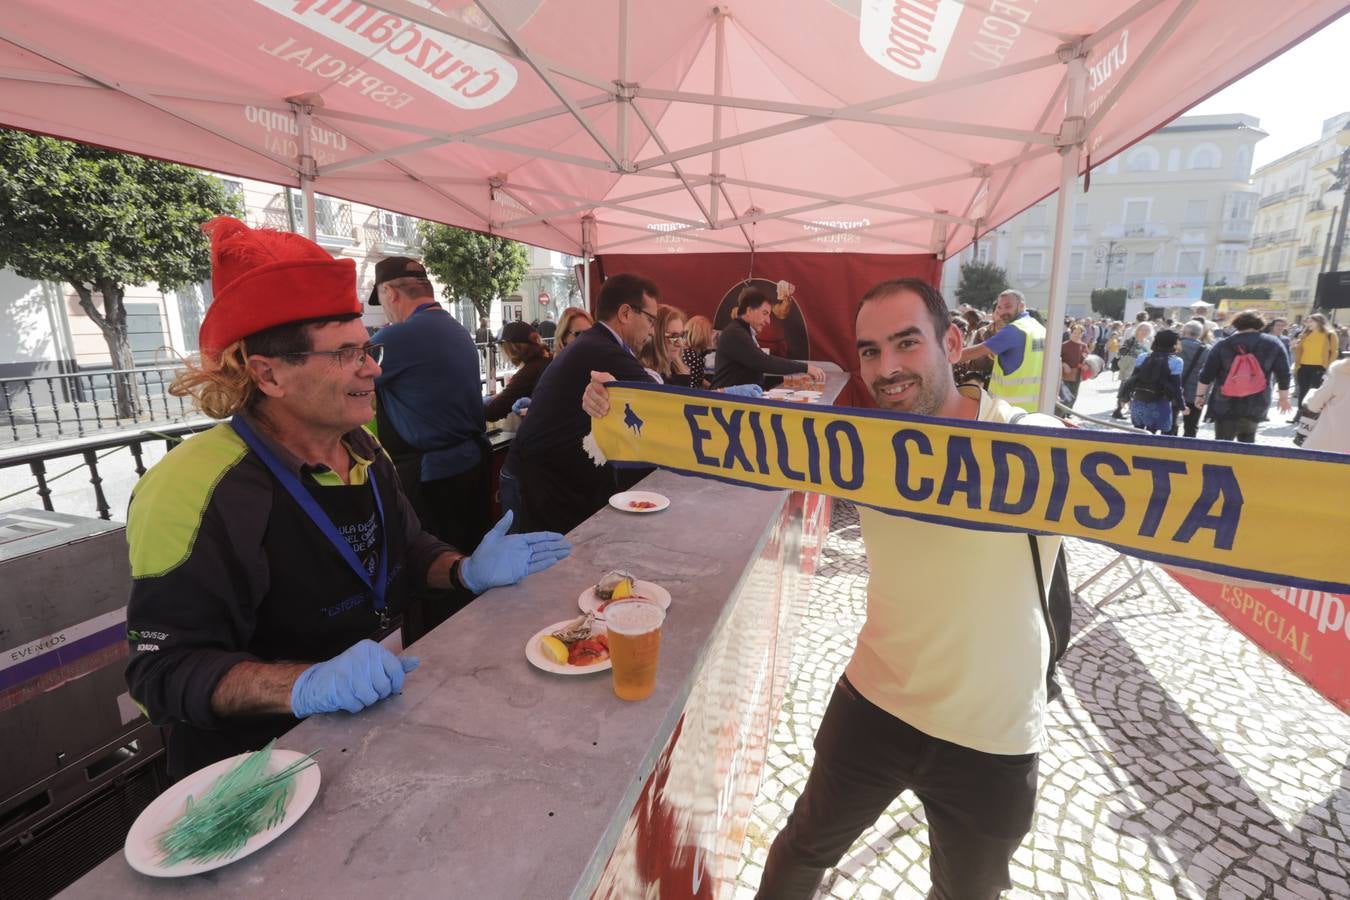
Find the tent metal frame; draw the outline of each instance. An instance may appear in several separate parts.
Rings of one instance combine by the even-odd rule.
[[[866,234],[869,239],[934,253],[942,260],[998,222],[989,222],[1021,166],[1055,152],[1061,156],[1046,347],[1060,346],[1070,255],[1067,200],[1095,131],[1196,7],[1198,0],[1138,0],[1089,35],[1064,34],[1029,24],[1023,26],[1063,42],[1056,52],[939,83],[915,86],[856,104],[812,105],[728,93],[726,28],[734,13],[725,3],[712,6],[700,47],[712,40],[713,93],[649,88],[631,80],[631,0],[617,0],[618,52],[611,81],[560,64],[537,51],[508,25],[499,0],[474,0],[493,30],[483,30],[408,0],[363,0],[364,5],[523,63],[559,102],[542,108],[457,131],[428,128],[386,118],[325,108],[321,92],[296,98],[244,98],[161,85],[133,84],[0,25],[0,38],[65,70],[37,73],[0,68],[0,81],[106,89],[210,134],[277,167],[278,180],[302,190],[307,234],[314,235],[314,189],[317,181],[415,181],[465,211],[487,232],[543,223],[585,258],[587,283],[593,254],[669,237],[751,252],[842,234]],[[1012,151],[1000,160],[952,160],[959,170],[845,197],[727,175],[722,169],[724,151],[831,123],[870,125],[934,147],[916,134],[967,135],[1007,142]],[[417,171],[401,160],[419,152],[456,142],[620,176],[668,179],[674,183],[600,200],[514,182],[508,170],[484,179]],[[979,87],[1060,65],[1065,73],[1033,129],[902,114],[896,110],[914,101]],[[182,107],[193,102],[232,104],[294,115],[298,131],[299,159],[288,159],[247,142]],[[1103,98],[1086,107],[1089,52],[1166,3],[1175,3],[1162,25]],[[509,131],[559,117],[568,117],[585,132],[600,155],[591,156],[512,141]],[[670,147],[657,118],[642,104],[709,106],[712,111],[709,140]],[[969,180],[974,183],[964,210],[918,209],[899,199],[927,187]],[[319,166],[311,153],[308,124],[314,122],[339,131],[364,154]],[[725,115],[736,110],[783,115],[782,122],[732,134],[725,133]],[[637,204],[678,192],[691,197],[701,218],[675,215]],[[732,187],[806,201],[768,210],[755,203],[738,212]],[[351,127],[364,126],[409,134],[410,141],[393,147],[370,148]],[[754,224],[773,220],[802,226],[802,236],[756,242]],[[1058,359],[1047,351],[1039,407],[1053,411]],[[598,219],[595,213],[606,210],[641,216],[674,226],[669,231]],[[930,243],[897,237],[886,230],[926,220],[933,224]],[[489,203],[482,210],[447,188],[482,184]],[[495,218],[497,197],[509,197],[524,215]],[[602,132],[591,113],[614,109],[613,139]],[[611,232],[649,231],[597,245],[597,225]],[[859,210],[875,210],[889,217],[841,225]],[[581,212],[579,235],[553,223]],[[992,12],[988,0],[957,0],[974,11]],[[688,170],[688,160],[707,158],[707,173]],[[1046,129],[1061,108],[1065,114],[1058,132]],[[832,209],[841,211],[814,221],[800,217]],[[740,29],[744,39],[764,47],[747,28]],[[736,229],[739,241],[718,234]]]

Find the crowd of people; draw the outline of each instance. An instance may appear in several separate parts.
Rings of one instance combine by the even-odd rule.
[[[1116,388],[1116,403],[1110,417],[1151,433],[1197,438],[1201,422],[1212,422],[1216,439],[1253,443],[1261,423],[1270,419],[1272,404],[1296,426],[1302,447],[1350,452],[1350,401],[1343,400],[1350,375],[1340,357],[1350,353],[1350,330],[1333,324],[1320,312],[1290,320],[1246,311],[1221,322],[1197,314],[1183,321],[1145,311],[1129,323],[1103,318],[1066,318],[1060,350],[1059,402],[1073,409],[1083,383],[1104,373]],[[1017,290],[1001,294],[990,317],[970,308],[960,308],[951,318],[965,340],[961,360],[953,366],[958,384],[977,385],[1024,408],[1034,409],[1041,382],[1045,330]]]

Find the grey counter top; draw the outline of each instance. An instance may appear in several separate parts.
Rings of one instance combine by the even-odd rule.
[[[75,885],[63,897],[116,897],[160,895],[230,897],[509,897],[514,899],[588,896],[647,777],[679,718],[709,638],[714,635],[787,495],[657,471],[640,485],[672,498],[668,510],[640,515],[605,508],[572,532],[573,553],[567,560],[512,587],[491,590],[406,651],[422,660],[400,695],[354,716],[343,714],[311,717],[283,738],[278,746],[305,751],[318,750],[323,783],[314,805],[286,834],[251,857],[204,875],[183,879],[151,879],[131,870],[119,852]],[[674,598],[665,627],[657,689],[645,702],[628,703],[614,697],[608,674],[553,676],[530,666],[523,645],[539,629],[579,614],[577,598],[601,572],[618,567],[665,586]],[[826,396],[836,396],[845,379],[832,374]]]

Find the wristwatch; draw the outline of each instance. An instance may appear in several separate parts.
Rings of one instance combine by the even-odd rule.
[[[460,575],[462,565],[467,557],[461,555],[453,560],[448,571],[448,579],[452,587],[459,587],[468,590],[468,586],[463,581]]]

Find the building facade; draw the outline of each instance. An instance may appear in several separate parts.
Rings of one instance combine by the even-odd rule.
[[[1274,299],[1286,301],[1286,312],[1296,315],[1311,312],[1318,274],[1330,267],[1336,230],[1345,200],[1344,185],[1333,190],[1336,168],[1350,133],[1350,111],[1323,121],[1319,139],[1256,170],[1253,183],[1259,194],[1255,227],[1248,256],[1247,285],[1270,287]],[[1346,254],[1350,242],[1343,244],[1341,268],[1347,268]]]
[[[10,270],[0,270],[0,320],[7,324],[0,332],[0,378],[50,375],[110,367],[110,356],[102,332],[81,307],[71,285],[22,279]],[[375,263],[388,256],[422,256],[416,218],[316,193],[315,200],[316,241],[336,256],[356,260],[359,296],[364,300],[373,284]],[[172,365],[197,350],[197,333],[211,299],[210,281],[178,291],[162,291],[155,285],[127,286],[125,298],[131,347],[139,366]],[[531,264],[517,294],[494,304],[489,324],[495,334],[506,319],[518,316],[526,321],[556,318],[560,309],[581,298],[571,273],[576,259],[553,251],[527,247]],[[229,176],[216,176],[241,202],[244,220],[251,226],[303,232],[303,200],[300,190]],[[454,301],[439,283],[437,293],[461,321],[474,330],[477,316],[471,303]],[[368,327],[378,327],[386,322],[379,307],[366,307],[362,319]]]
[[[1182,116],[1091,171],[1090,189],[1085,193],[1079,180],[1069,206],[1073,215],[1068,280],[1068,313],[1087,316],[1093,289],[1120,288],[1144,279],[1202,279],[1207,284],[1243,285],[1257,196],[1250,183],[1253,148],[1265,135],[1253,115]],[[1032,308],[1048,307],[1058,197],[1053,194],[982,237],[944,265],[943,293],[954,298],[962,264],[976,259],[1004,267],[1011,285],[1025,293]]]

